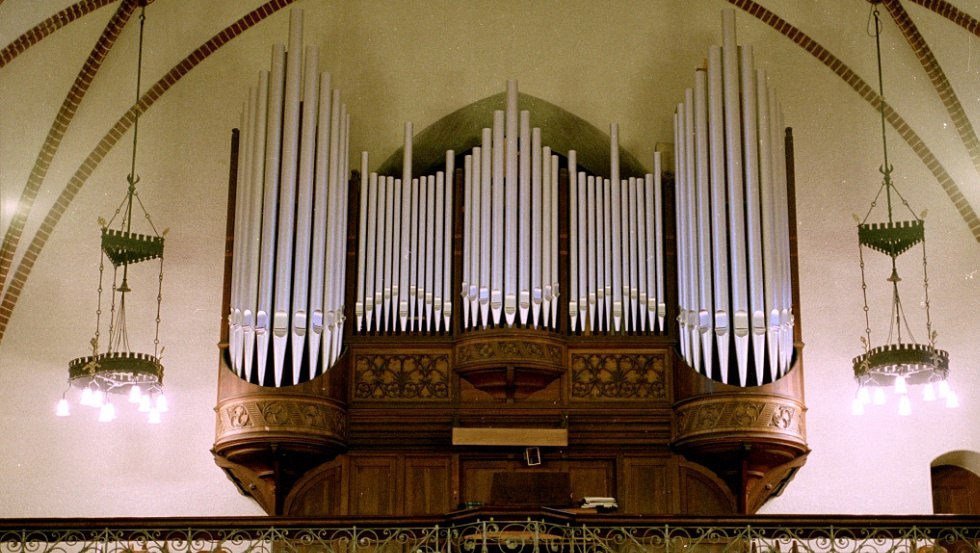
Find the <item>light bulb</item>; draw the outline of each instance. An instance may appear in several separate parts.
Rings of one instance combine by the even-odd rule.
[[[864,414],[865,409],[864,408],[865,404],[861,401],[860,397],[857,397],[852,400],[852,408],[851,410],[853,415],[859,416]]]
[[[61,417],[66,417],[70,416],[70,410],[69,403],[67,399],[63,397],[59,401],[57,405],[56,412],[56,416]]]
[[[907,385],[905,376],[900,375],[896,377],[894,384],[894,392],[897,394],[907,394]]]
[[[100,389],[95,389],[92,394],[92,399],[91,406],[98,408],[102,408],[105,404],[105,396],[104,392]]]
[[[82,392],[80,401],[81,405],[92,406],[93,392],[91,388],[85,387]]]
[[[110,422],[116,419],[116,415],[114,406],[111,402],[107,402],[102,405],[98,419],[99,422]]]
[[[869,391],[867,387],[863,386],[859,388],[857,399],[863,405],[867,405],[871,403],[871,396]]]
[[[958,397],[954,391],[950,390],[946,398],[946,408],[955,408],[959,407]]]
[[[168,402],[164,393],[160,393],[156,398],[155,408],[161,413],[169,411]]]
[[[139,404],[142,393],[141,395],[141,390],[137,384],[133,384],[130,390],[128,399],[129,403]]]
[[[938,395],[939,399],[945,399],[950,392],[950,388],[948,383],[945,379],[940,381]]]
[[[155,409],[149,410],[148,421],[149,424],[160,424],[161,420],[161,416],[159,411]]]
[[[142,412],[145,413],[150,412],[151,408],[151,399],[149,395],[143,394],[140,399],[139,402],[138,412]]]
[[[886,403],[886,398],[882,388],[878,387],[874,388],[872,403],[875,405],[882,405]]]
[[[899,408],[898,413],[902,416],[907,416],[911,414],[911,406],[910,401],[907,395],[902,395],[899,402]]]
[[[923,399],[926,401],[936,401],[936,395],[935,388],[932,382],[928,382],[923,389]]]

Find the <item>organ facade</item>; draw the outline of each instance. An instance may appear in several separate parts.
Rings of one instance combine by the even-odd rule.
[[[675,108],[675,152],[656,153],[647,171],[620,147],[617,123],[606,134],[554,105],[520,93],[516,81],[507,81],[505,93],[460,109],[418,134],[406,123],[404,147],[372,173],[367,152],[354,172],[349,165],[351,116],[327,73],[319,73],[316,48],[302,46],[302,11],[293,12],[288,46],[274,46],[271,68],[260,73],[233,137],[226,271],[226,314],[220,359],[215,460],[236,484],[271,514],[306,516],[426,516],[525,508],[552,508],[573,516],[593,511],[581,507],[585,498],[611,498],[623,514],[724,514],[753,512],[787,483],[806,460],[800,333],[793,310],[797,302],[791,132],[783,127],[777,98],[753,64],[751,47],[736,45],[732,12],[723,15],[723,45],[709,48],[706,66],[695,72],[694,86]]]

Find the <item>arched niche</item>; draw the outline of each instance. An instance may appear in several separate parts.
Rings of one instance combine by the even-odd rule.
[[[506,93],[499,93],[465,106],[447,115],[416,134],[412,142],[412,171],[414,177],[433,173],[444,165],[446,150],[454,150],[458,155],[480,145],[482,129],[492,125],[494,111],[505,109]],[[554,152],[566,155],[570,149],[577,151],[577,163],[580,169],[596,175],[608,175],[610,171],[610,135],[578,116],[546,101],[520,92],[518,100],[518,109],[530,111],[532,127],[541,128],[542,144],[551,147]],[[635,157],[621,148],[620,153],[620,170],[622,178],[641,177],[647,172]],[[401,175],[404,148],[398,148],[378,169],[378,174],[391,175]]]
[[[933,503],[933,509],[935,514],[980,514],[980,453],[966,450],[957,450],[945,453],[933,460],[930,466]]]

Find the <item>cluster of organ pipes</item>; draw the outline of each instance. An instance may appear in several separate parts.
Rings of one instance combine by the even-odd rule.
[[[434,175],[412,178],[411,152],[412,124],[406,123],[402,178],[367,173],[368,155],[364,151],[361,158],[361,187],[359,216],[358,265],[355,307],[356,330],[366,332],[439,332],[449,329],[452,306],[450,293],[453,196],[454,155],[452,150],[446,152],[446,172],[439,171]]]
[[[330,73],[318,73],[318,50],[314,47],[302,48],[302,11],[296,10],[291,14],[288,52],[281,44],[273,46],[271,70],[260,72],[257,87],[252,88],[242,116],[238,167],[230,312],[229,353],[232,367],[243,379],[277,387],[314,378],[335,362],[341,351],[344,322],[344,277],[346,258],[348,143],[350,118],[337,90],[331,90]]]
[[[569,190],[559,190],[560,156],[542,143],[540,127],[531,128],[529,111],[518,111],[517,82],[508,81],[505,110],[494,111],[492,126],[481,130],[481,143],[463,157],[462,273],[460,278],[461,328],[477,330],[495,326],[559,329],[559,300],[558,209],[560,192],[569,194],[570,292],[562,312],[568,312],[570,331],[593,333],[663,333],[666,307],[663,272],[663,239],[659,156],[655,173],[641,178],[619,179],[618,126],[611,126],[609,179],[577,171],[576,151],[568,151]],[[448,289],[451,278],[452,187],[443,172],[411,180],[412,126],[406,124],[402,179],[374,174],[362,179],[357,285],[355,303],[356,329],[361,332],[448,332],[453,303]],[[446,175],[453,175],[454,151],[446,152]],[[362,156],[362,176],[367,174],[367,158]]]
[[[506,110],[494,111],[492,128],[482,128],[481,144],[464,157],[464,185],[463,264],[460,291],[462,299],[462,327],[474,329],[516,324],[537,328],[558,328],[558,187],[559,157],[541,143],[541,129],[530,127],[530,113],[526,110],[518,111],[517,81],[507,81]]]
[[[736,46],[733,13],[727,10],[723,16],[723,44],[708,49],[707,68],[697,70],[694,90],[688,89],[675,113],[676,199],[680,348],[688,364],[708,376],[742,386],[774,380],[791,367],[793,347],[793,321],[790,266],[787,179],[782,117],[778,102],[762,70],[754,70],[752,46]]]
[[[569,308],[571,329],[595,333],[613,333],[652,334],[665,332],[664,244],[663,237],[661,163],[660,152],[654,154],[654,172],[639,178],[620,179],[618,126],[614,123],[610,128],[611,175],[608,179],[574,171],[575,157],[570,155],[570,298]]]

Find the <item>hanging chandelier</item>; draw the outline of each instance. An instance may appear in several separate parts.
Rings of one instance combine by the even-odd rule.
[[[168,230],[158,233],[137,192],[136,161],[140,107],[140,83],[145,15],[145,5],[141,2],[139,41],[131,166],[126,194],[109,221],[99,218],[101,229],[101,254],[99,268],[98,302],[95,335],[90,341],[92,353],[69,361],[68,386],[57,406],[56,415],[70,416],[69,392],[73,389],[80,391],[79,404],[97,408],[99,422],[110,422],[117,417],[115,403],[112,398],[122,396],[140,412],[146,413],[150,423],[159,423],[163,412],[168,410],[167,400],[163,393],[163,366],[161,362],[162,349],[159,342],[160,312],[162,294],[164,237]],[[147,286],[156,289],[156,310],[152,354],[131,350],[127,324],[127,300],[134,289],[129,285],[143,272],[139,265],[154,260],[160,260],[156,286]],[[107,332],[108,339],[103,352],[101,343],[103,311],[103,287],[106,259],[112,265],[112,279]],[[142,216],[149,228],[149,234],[135,232],[133,223],[138,217],[137,209],[142,212]]]
[[[891,174],[893,169],[888,160],[880,39],[879,0],[870,0],[876,46],[881,126],[883,151],[882,184],[863,219],[858,218],[859,251],[866,326],[862,342],[865,352],[853,359],[854,376],[860,386],[851,406],[854,414],[863,414],[867,404],[880,405],[887,402],[885,389],[891,386],[898,397],[898,411],[900,415],[909,415],[911,411],[910,388],[920,388],[925,401],[944,399],[947,407],[958,407],[958,398],[948,385],[949,364],[948,353],[935,347],[936,334],[931,324],[923,214],[916,215],[894,185]],[[887,255],[889,259],[885,264],[891,299],[887,340],[882,345],[873,345],[868,301],[869,289],[866,279],[865,248]],[[917,343],[907,318],[900,294],[900,285],[904,280],[899,276],[900,256],[920,244],[922,255],[922,283],[926,341]],[[870,222],[883,196],[887,217],[884,221]],[[898,220],[896,210],[908,211],[910,219]]]

